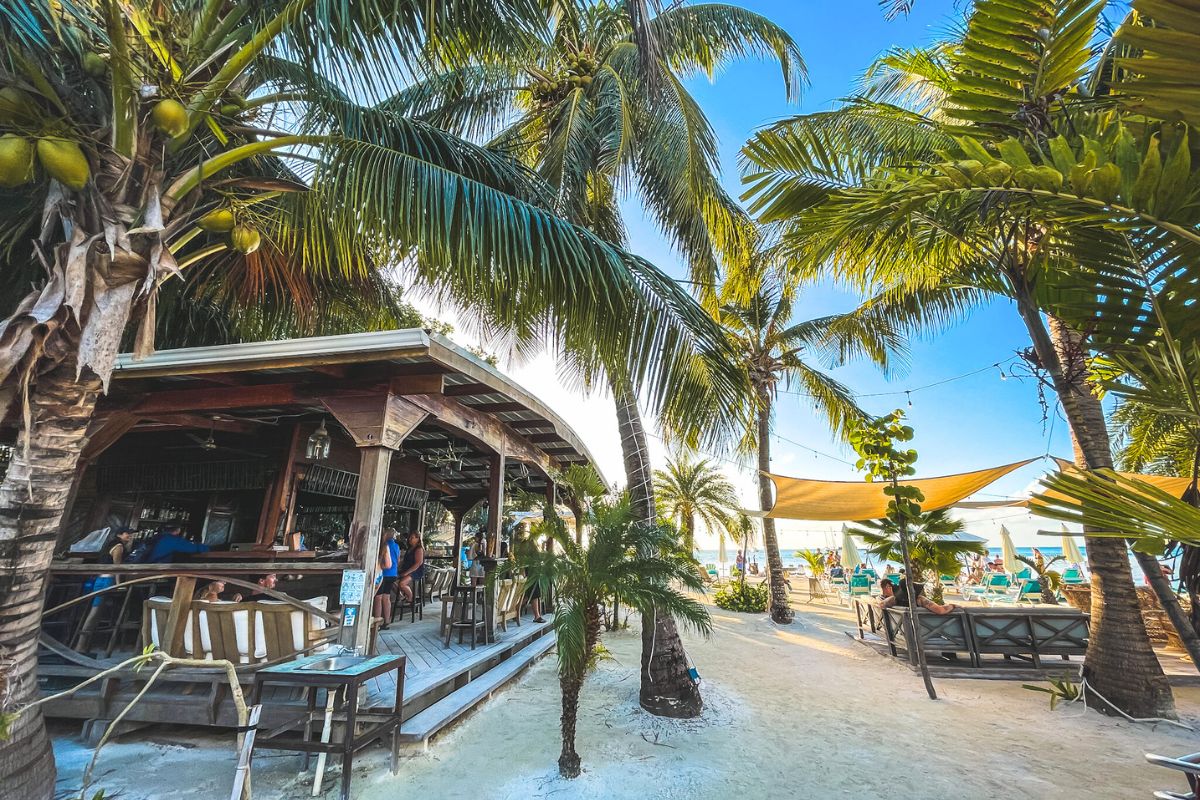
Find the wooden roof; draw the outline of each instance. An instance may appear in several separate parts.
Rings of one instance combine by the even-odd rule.
[[[403,442],[403,454],[430,459],[451,446],[464,457],[460,469],[442,470],[442,484],[454,492],[476,493],[486,488],[490,452],[503,448],[509,460],[509,477],[524,478],[531,489],[542,483],[539,472],[595,461],[577,434],[547,406],[489,364],[445,338],[421,329],[402,330],[159,351],[141,361],[121,355],[107,396],[100,402],[99,417],[111,419],[126,415],[143,428],[184,424],[197,429],[234,430],[278,418],[327,417],[330,398],[396,397],[430,414]]]

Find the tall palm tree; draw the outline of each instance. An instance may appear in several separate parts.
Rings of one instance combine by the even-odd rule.
[[[681,555],[674,546],[672,531],[665,526],[647,525],[638,520],[626,499],[614,505],[596,504],[590,517],[591,533],[587,547],[582,547],[567,536],[561,521],[553,534],[561,546],[561,553],[530,554],[529,579],[554,586],[558,605],[555,620],[562,705],[562,750],[558,762],[560,774],[568,779],[580,775],[581,759],[574,746],[579,698],[587,674],[596,660],[601,624],[601,605],[614,597],[647,614],[652,608],[657,616],[669,615],[706,636],[711,626],[705,607],[671,587],[676,584],[696,592],[702,587],[690,559]]]
[[[208,288],[210,303],[238,302],[246,329],[265,332],[352,312],[355,293],[369,300],[383,291],[375,270],[397,264],[406,283],[438,292],[448,301],[475,310],[479,323],[554,343],[583,364],[619,354],[653,403],[680,379],[687,350],[721,341],[702,309],[660,271],[550,212],[555,196],[537,176],[513,161],[380,103],[433,64],[451,64],[513,52],[545,30],[545,7],[535,0],[364,0],[265,0],[251,4],[218,0],[32,0],[0,6],[0,210],[0,410],[17,401],[23,427],[0,492],[0,640],[7,643],[9,702],[22,705],[34,691],[37,630],[47,565],[80,450],[123,339],[140,355],[152,349],[158,308],[185,279]],[[20,797],[47,798],[53,789],[54,765],[39,712],[20,716],[0,753],[6,789]]]
[[[987,555],[987,549],[983,543],[948,538],[964,530],[965,526],[961,520],[954,519],[946,509],[922,513],[907,522],[909,560],[918,577],[932,582],[931,598],[936,602],[941,602],[941,574],[956,575],[961,569],[963,556],[972,554]],[[903,562],[899,525],[889,518],[861,522],[859,528],[850,528],[850,533],[861,537],[867,545],[870,553],[882,559]]]
[[[483,65],[447,69],[392,99],[398,106],[453,131],[476,136],[492,135],[491,146],[518,156],[554,188],[555,210],[609,242],[620,245],[627,239],[619,201],[633,195],[686,259],[693,281],[703,287],[713,287],[722,268],[746,268],[756,235],[745,213],[719,184],[716,136],[699,105],[683,85],[688,76],[714,73],[732,59],[755,55],[778,60],[789,97],[795,96],[804,75],[803,61],[791,36],[762,16],[732,5],[675,3],[654,13],[657,3],[579,0],[566,6],[551,35],[513,56]],[[728,435],[737,395],[728,391],[713,399],[713,376],[734,364],[725,345],[713,347],[706,358],[681,361],[689,374],[662,403],[663,417],[675,425],[672,433],[688,443]],[[687,658],[671,618],[643,616],[641,703],[651,713],[692,716],[700,712],[700,694],[688,675]],[[638,519],[653,524],[655,507],[645,432],[639,409],[638,376],[623,359],[613,358],[599,371],[583,369],[585,379],[606,379],[614,397],[631,504]],[[708,417],[696,413],[701,408],[721,409]]]
[[[902,317],[915,326],[938,326],[960,317],[977,301],[997,294],[1012,299],[1033,343],[1033,361],[1055,389],[1071,428],[1080,468],[1111,468],[1112,454],[1100,404],[1089,383],[1088,352],[1154,339],[1159,328],[1153,309],[1162,303],[1187,303],[1193,297],[1184,256],[1196,248],[1195,205],[1184,201],[1198,184],[1179,125],[1140,117],[1177,118],[1177,105],[1163,98],[1178,87],[1140,80],[1139,74],[1156,75],[1161,62],[1140,55],[1179,44],[1143,15],[1130,19],[1117,40],[1098,38],[1102,2],[1033,2],[1015,12],[1003,3],[979,0],[960,39],[930,50],[894,53],[875,69],[867,92],[835,112],[790,120],[758,136],[745,150],[752,193],[764,218],[788,221],[793,263],[826,264],[875,296],[867,305],[890,319]],[[1087,543],[1093,578],[1093,627],[1088,657],[1092,686],[1120,708],[1136,715],[1173,714],[1172,697],[1142,624],[1123,541],[1093,537]],[[1186,619],[1150,556],[1145,571],[1175,621]],[[1196,20],[1195,9],[1168,2],[1184,20]]]
[[[902,344],[885,322],[865,325],[854,316],[835,316],[793,323],[793,294],[789,287],[767,277],[749,300],[723,303],[718,315],[736,352],[741,354],[753,392],[745,410],[742,450],[756,453],[760,504],[764,512],[773,505],[773,490],[768,474],[771,470],[771,435],[778,389],[794,386],[811,400],[836,432],[845,432],[848,421],[864,418],[849,389],[814,366],[816,358],[835,365],[855,356],[865,356],[878,365],[887,366],[890,354],[900,351]],[[771,618],[779,624],[788,624],[792,618],[774,519],[763,518],[763,538],[771,596]]]
[[[590,511],[592,505],[607,494],[609,490],[593,466],[573,464],[555,477],[555,484],[559,491],[561,498],[572,511],[574,518],[576,543],[582,547],[586,516]]]
[[[739,505],[736,491],[731,483],[708,459],[692,460],[685,456],[669,461],[665,470],[656,470],[654,474],[655,490],[661,514],[680,523],[683,534],[683,552],[690,556],[694,553],[697,521],[709,531],[723,536],[726,530],[735,527],[734,518]]]

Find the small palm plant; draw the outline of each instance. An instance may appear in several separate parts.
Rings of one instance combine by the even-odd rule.
[[[910,559],[916,574],[931,581],[930,598],[935,602],[942,603],[942,585],[940,579],[941,574],[957,575],[962,568],[961,557],[968,555],[985,555],[987,551],[983,543],[952,538],[964,528],[962,521],[952,518],[947,510],[937,510],[923,513],[909,521]],[[885,518],[859,523],[863,528],[852,529],[853,534],[861,537],[867,545],[870,553],[885,560],[902,561],[898,527],[892,520]]]
[[[1057,594],[1062,585],[1062,573],[1050,568],[1058,563],[1066,561],[1066,555],[1057,555],[1045,560],[1039,565],[1035,559],[1018,554],[1017,558],[1029,567],[1036,575],[1041,591],[1042,603],[1059,605]]]
[[[808,549],[796,551],[796,555],[803,559],[814,577],[819,577],[825,573],[825,557],[818,551]]]
[[[655,613],[668,615],[695,631],[707,635],[712,624],[704,606],[675,589],[674,585],[699,592],[701,583],[691,560],[678,553],[670,528],[637,522],[626,499],[614,504],[597,504],[591,512],[591,534],[586,548],[576,543],[562,524],[542,528],[559,543],[561,553],[542,553],[526,564],[530,578],[545,587],[553,583],[557,606],[554,624],[558,640],[558,660],[562,705],[562,749],[558,762],[561,776],[575,779],[581,772],[581,759],[575,748],[577,712],[584,679],[600,655],[601,605],[614,597],[643,613],[653,608]]]

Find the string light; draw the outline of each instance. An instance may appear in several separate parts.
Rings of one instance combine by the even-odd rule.
[[[1003,368],[1018,360],[1019,356],[1014,355],[1008,358],[971,371],[919,386],[899,390],[858,394],[854,395],[855,399],[905,395],[911,403],[911,394],[973,377],[981,373],[996,369],[1000,371],[1001,380],[1007,380],[1008,374]],[[808,398],[816,398],[816,395],[806,392],[793,390],[779,389],[779,393]]]

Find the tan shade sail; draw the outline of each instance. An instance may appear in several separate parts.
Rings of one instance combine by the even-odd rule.
[[[1183,477],[1165,476],[1139,473],[1117,472],[1121,477],[1151,485],[1176,498],[1182,498],[1192,482],[1191,478]],[[1054,460],[1060,472],[1078,472],[1079,468],[1071,461],[1056,457]],[[1053,490],[1043,489],[1038,492],[1039,497],[1054,500],[1065,500],[1065,495]],[[1030,499],[1023,500],[1023,505],[1030,507]]]
[[[855,521],[884,517],[889,499],[883,492],[885,484],[875,483],[798,479],[768,473],[776,488],[776,504],[765,516],[770,518],[836,521]],[[929,511],[950,507],[1002,477],[1036,460],[1027,460],[979,471],[932,478],[906,480],[906,484],[918,487],[926,497],[921,509]]]

